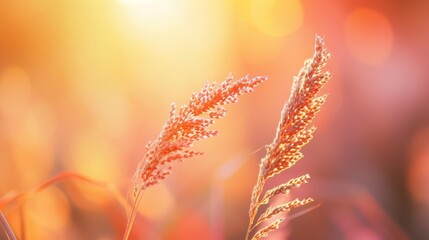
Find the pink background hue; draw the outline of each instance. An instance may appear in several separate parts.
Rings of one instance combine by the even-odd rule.
[[[207,81],[220,81],[231,72],[237,77],[252,75],[267,75],[271,78],[250,95],[244,96],[215,127],[221,132],[220,136],[197,144],[196,148],[205,151],[205,156],[187,160],[174,168],[174,172],[164,183],[147,190],[133,233],[135,239],[243,239],[248,220],[247,215],[251,190],[256,180],[259,160],[265,153],[250,154],[272,140],[282,106],[289,94],[292,78],[312,52],[315,33],[324,36],[332,56],[328,68],[335,76],[323,91],[329,94],[328,101],[314,123],[319,127],[313,141],[304,148],[305,159],[270,184],[275,184],[306,173],[312,176],[310,183],[295,191],[293,196],[313,196],[322,206],[294,220],[272,238],[283,240],[287,234],[292,239],[392,239],[404,235],[414,239],[429,239],[429,70],[427,61],[429,32],[428,1],[411,1],[363,0],[358,1],[238,0],[231,1],[165,0],[50,0],[16,1],[0,0],[0,196],[28,190],[61,171],[74,171],[101,181],[116,184],[124,194],[134,169],[143,155],[146,142],[156,137],[168,115],[170,103],[184,104]],[[126,224],[125,213],[114,197],[104,190],[78,182],[66,182],[54,186],[30,199],[24,207],[25,231],[29,239],[119,239]],[[19,214],[17,210],[4,212],[19,236]]]

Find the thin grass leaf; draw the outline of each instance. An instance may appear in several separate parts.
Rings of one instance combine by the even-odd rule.
[[[93,185],[107,190],[111,192],[112,194],[118,201],[124,209],[127,209],[128,205],[125,199],[114,184],[101,182],[80,174],[73,172],[63,172],[54,176],[37,186],[25,192],[6,195],[2,198],[0,198],[0,209],[3,209],[10,205],[14,203],[19,206],[24,203],[30,199],[35,195],[41,191],[53,185],[66,180],[78,180],[83,182],[87,184]]]

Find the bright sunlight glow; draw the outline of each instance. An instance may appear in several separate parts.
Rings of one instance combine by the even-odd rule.
[[[151,4],[155,2],[157,0],[118,0],[119,2],[119,3],[130,6],[142,6]]]

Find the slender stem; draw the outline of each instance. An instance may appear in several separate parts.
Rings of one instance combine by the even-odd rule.
[[[262,186],[262,188],[257,191],[255,197],[252,196],[252,202],[254,202],[254,204],[250,204],[253,206],[251,210],[252,213],[249,217],[249,222],[247,231],[246,235],[245,240],[248,240],[249,238],[250,233],[254,228],[254,221],[257,214],[259,208],[261,204],[261,201],[259,200],[263,190],[262,190],[265,183],[266,179],[259,175],[258,178],[255,188]],[[261,171],[260,169],[260,173],[261,175]]]
[[[250,229],[250,231],[253,231],[259,224],[263,222],[264,221],[259,220],[254,224],[253,225]]]
[[[123,240],[127,240],[130,234],[135,218],[137,213],[138,207],[140,203],[142,196],[143,189],[139,189],[136,195],[136,198],[134,202],[133,207],[129,216],[125,232],[123,238]]]
[[[253,215],[249,217],[249,222],[247,231],[245,239],[246,240],[250,239],[249,238],[249,236],[250,232],[254,229],[254,220],[257,213],[257,209],[259,208],[259,202],[257,202],[254,208],[256,210],[252,210],[254,211],[254,214]],[[259,199],[259,196],[258,197]]]
[[[251,224],[249,222],[248,229],[246,235],[245,240],[248,240],[250,232],[250,228]]]
[[[14,234],[13,231],[8,223],[7,219],[5,217],[1,211],[0,212],[0,222],[5,231],[7,236],[9,240],[17,240],[17,239]]]

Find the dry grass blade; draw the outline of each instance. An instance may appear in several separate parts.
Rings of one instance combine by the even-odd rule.
[[[168,176],[172,168],[172,164],[194,156],[201,155],[202,152],[191,150],[193,142],[212,137],[217,135],[217,131],[207,129],[213,124],[215,119],[219,119],[225,116],[226,110],[223,105],[238,102],[238,97],[246,93],[253,92],[254,88],[267,79],[266,77],[255,77],[253,78],[245,77],[233,82],[233,78],[230,74],[223,82],[218,85],[215,83],[205,85],[200,92],[193,94],[188,104],[183,106],[177,110],[175,104],[172,104],[169,116],[160,134],[156,140],[146,145],[146,153],[143,159],[139,164],[133,178],[132,185],[134,192],[135,199],[132,211],[128,218],[128,223],[123,239],[127,239],[130,233],[143,190],[152,185],[156,184]]]
[[[326,95],[317,96],[318,93],[331,77],[330,72],[322,72],[322,69],[326,64],[330,56],[325,47],[323,38],[316,35],[315,52],[313,57],[305,61],[304,66],[294,79],[290,96],[282,111],[275,137],[272,143],[266,146],[266,156],[261,160],[258,178],[256,183],[252,192],[249,214],[249,224],[246,239],[250,238],[252,230],[259,224],[282,212],[288,211],[288,209],[305,205],[313,201],[310,197],[304,200],[295,200],[291,202],[273,207],[270,206],[265,213],[260,216],[259,220],[255,222],[259,207],[264,204],[268,204],[271,198],[281,193],[286,195],[293,187],[297,187],[306,182],[309,176],[307,175],[297,178],[266,191],[265,196],[261,198],[266,181],[278,174],[291,167],[302,158],[301,148],[311,140],[316,129],[315,127],[308,127],[326,100]],[[260,231],[256,233],[252,239],[257,236],[264,236],[275,229],[273,228],[267,228],[271,230]]]
[[[18,193],[8,194],[7,196],[0,198],[0,209],[3,209],[12,204],[16,204],[19,206],[25,202],[36,194],[53,185],[66,180],[78,180],[83,182],[87,184],[93,185],[107,190],[111,192],[112,194],[125,209],[127,208],[126,200],[125,199],[114,184],[101,182],[75,172],[63,172],[54,176],[32,189],[28,191],[22,193]]]

